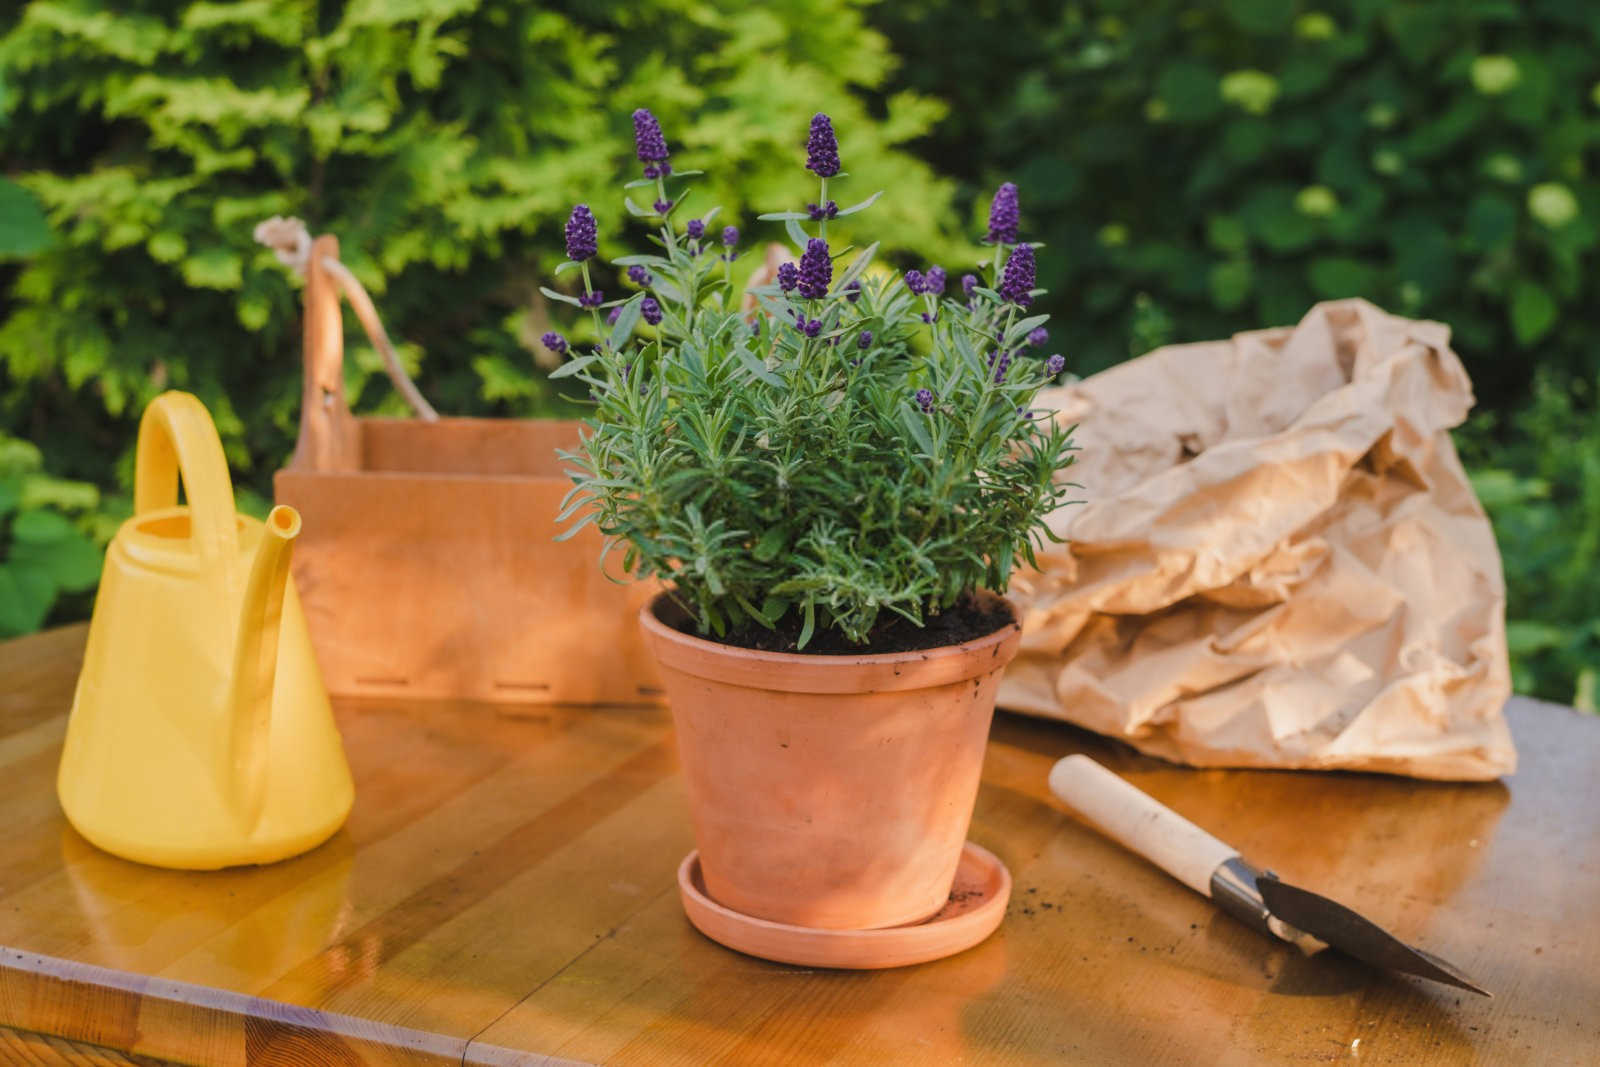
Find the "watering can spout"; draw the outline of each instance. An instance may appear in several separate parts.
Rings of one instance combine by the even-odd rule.
[[[270,732],[283,605],[289,579],[293,543],[301,529],[301,518],[294,508],[280,505],[271,509],[246,582],[236,633],[228,713],[230,756],[234,792],[238,811],[246,827],[253,828],[260,819],[266,794]]]

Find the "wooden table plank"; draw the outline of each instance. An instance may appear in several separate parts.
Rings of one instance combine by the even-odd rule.
[[[163,1061],[141,1056],[133,1057],[117,1051],[49,1035],[0,1027],[0,1062],[18,1067],[162,1067]]]
[[[272,1052],[322,1063],[546,1063],[545,1056],[620,1063],[1288,1061],[1588,1063],[1600,1052],[1600,915],[1600,721],[1520,699],[1509,709],[1523,768],[1508,784],[1452,785],[1373,776],[1184,770],[1068,727],[1003,714],[997,720],[971,836],[1012,868],[1017,892],[1000,932],[972,951],[930,965],[862,975],[758,962],[706,941],[681,916],[673,875],[692,838],[668,720],[662,711],[344,702],[336,707],[359,788],[350,825],[320,850],[272,867],[205,873],[157,871],[99,853],[68,828],[54,801],[54,772],[83,636],[81,626],[0,645],[0,945],[0,1023],[175,1062],[246,1063]],[[1499,994],[1490,1002],[1325,955],[1308,960],[1241,927],[1146,863],[1068,817],[1048,795],[1044,778],[1054,758],[1083,750],[1289,879],[1329,892],[1465,968]],[[0,1031],[0,1055],[23,1048],[46,1064],[39,1038]]]

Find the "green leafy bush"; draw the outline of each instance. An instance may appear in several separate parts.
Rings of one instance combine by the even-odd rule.
[[[1537,379],[1530,406],[1509,416],[1502,427],[1494,414],[1479,417],[1463,434],[1463,456],[1473,468],[1473,485],[1492,518],[1508,581],[1508,636],[1517,691],[1600,711],[1600,507],[1600,421],[1592,413],[1595,385],[1562,385],[1546,373]]]
[[[54,242],[19,268],[0,266],[0,427],[41,445],[52,470],[109,483],[108,457],[122,456],[124,479],[137,413],[162,388],[184,387],[210,407],[235,470],[262,492],[293,443],[299,392],[299,300],[271,253],[251,243],[252,225],[271,214],[295,214],[342,239],[342,257],[373,293],[424,392],[446,414],[550,410],[556,395],[530,359],[548,310],[534,283],[557,262],[546,254],[567,205],[620,170],[629,153],[627,125],[606,102],[652,99],[719,176],[709,190],[736,216],[751,202],[772,203],[780,173],[801,147],[780,131],[801,128],[815,100],[856,121],[848,148],[864,181],[896,180],[909,194],[894,210],[894,230],[906,247],[934,253],[950,243],[950,187],[894,145],[926,133],[941,108],[917,94],[891,94],[881,122],[869,123],[855,90],[880,86],[895,60],[850,0],[809,0],[766,8],[732,0],[652,0],[624,5],[426,0],[400,5],[368,3],[32,0],[0,39],[0,124],[4,169],[44,204]],[[365,346],[348,362],[352,401],[367,411],[403,412]]]
[[[1004,591],[1015,560],[1032,558],[1032,539],[1049,535],[1043,519],[1069,491],[1054,478],[1070,459],[1070,438],[1050,420],[1034,420],[1026,410],[1039,386],[1062,370],[1060,357],[1026,356],[1027,337],[1046,317],[1026,315],[1033,278],[1032,248],[1011,249],[1004,276],[946,288],[943,270],[868,274],[878,244],[840,247],[838,225],[878,197],[841,209],[831,235],[828,215],[787,211],[765,217],[784,222],[801,260],[755,291],[759,309],[746,314],[725,275],[726,257],[708,248],[702,218],[678,230],[672,198],[657,178],[658,253],[618,259],[646,290],[618,302],[610,336],[556,372],[588,383],[597,403],[583,447],[568,457],[578,465],[569,513],[584,510],[574,529],[594,521],[631,572],[671,579],[674,596],[704,633],[781,629],[803,650],[817,632],[836,631],[848,645],[867,645],[885,611],[921,627],[980,588]],[[813,122],[812,168],[822,177],[816,205],[826,205],[839,162],[824,115]],[[569,267],[592,256],[587,208],[578,208],[568,229]]]
[[[1076,357],[1093,370],[1120,361],[1137,294],[1144,292],[1178,322],[1187,341],[1294,322],[1318,299],[1362,295],[1395,312],[1447,321],[1480,392],[1494,402],[1519,401],[1532,383],[1529,362],[1589,375],[1600,369],[1600,348],[1587,310],[1600,300],[1600,273],[1592,270],[1600,237],[1600,182],[1590,165],[1600,140],[1600,6],[1581,0],[1508,3],[1234,0],[1198,5],[1177,0],[1117,0],[1042,6],[1007,0],[977,6],[944,0],[908,0],[875,8],[872,17],[908,59],[890,86],[939,96],[951,113],[924,144],[926,156],[977,194],[1002,178],[1018,181],[1052,259],[1041,280],[1055,293],[1048,306]]]
[[[1600,325],[1589,312],[1600,300],[1600,180],[1593,167],[1600,138],[1600,6],[1586,0],[1454,2],[1447,0],[1218,0],[1113,0],[1043,6],[1017,0],[902,0],[870,14],[907,60],[884,90],[924,92],[948,102],[951,114],[918,147],[940,170],[961,180],[974,204],[1002,176],[1020,183],[1026,207],[1052,254],[1041,270],[1058,337],[1078,368],[1098,370],[1159,342],[1199,340],[1295,321],[1318,299],[1360,295],[1398,313],[1447,322],[1491,418],[1479,422],[1468,453],[1505,549],[1517,688],[1564,701],[1592,699],[1596,666],[1593,502],[1600,492],[1600,416],[1590,384],[1600,379]]]
[[[89,593],[99,581],[102,559],[101,544],[109,534],[108,523],[99,521],[100,494],[95,485],[53,478],[41,472],[41,454],[32,444],[0,434],[0,639],[32,632],[45,622],[62,597]]]

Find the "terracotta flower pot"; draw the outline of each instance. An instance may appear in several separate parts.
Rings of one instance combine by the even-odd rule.
[[[720,904],[749,916],[811,928],[870,929],[918,922],[937,912],[947,901],[972,814],[1001,671],[1019,649],[1020,627],[1014,622],[987,636],[964,644],[904,653],[854,656],[785,654],[747,650],[689,636],[667,623],[677,607],[663,594],[640,612],[642,627],[659,664],[673,714],[706,891]]]

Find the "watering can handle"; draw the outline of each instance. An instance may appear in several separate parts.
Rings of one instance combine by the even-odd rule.
[[[134,506],[135,514],[176,506],[180,476],[189,504],[192,541],[202,560],[217,562],[225,572],[231,567],[238,553],[237,523],[230,474],[216,428],[205,406],[193,394],[169,390],[150,403],[142,416],[137,440]]]

